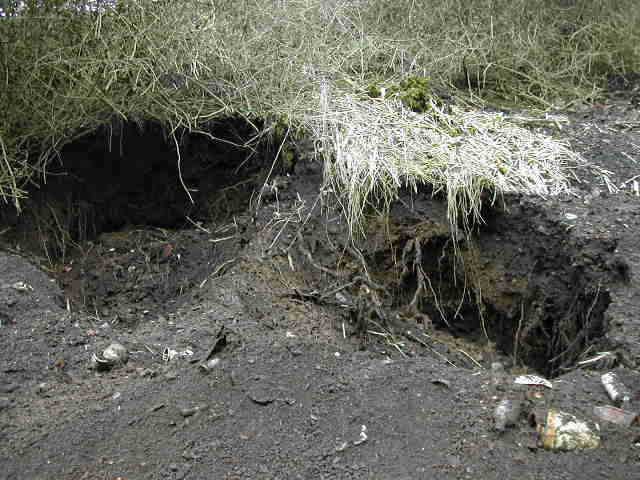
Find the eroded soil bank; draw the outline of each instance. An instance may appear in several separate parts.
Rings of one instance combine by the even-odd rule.
[[[271,164],[251,159],[231,144],[190,139],[182,155],[184,180],[197,198],[194,207],[174,175],[175,155],[156,131],[150,148],[133,141],[123,152],[136,152],[134,157],[107,152],[101,136],[70,148],[54,198],[36,197],[40,220],[28,225],[4,213],[14,230],[2,258],[1,271],[2,461],[6,478],[442,478],[555,477],[633,478],[639,461],[635,428],[600,423],[602,443],[595,451],[557,454],[537,448],[534,430],[523,417],[504,434],[493,431],[492,410],[501,398],[526,397],[528,407],[553,407],[593,420],[593,406],[610,403],[600,383],[600,373],[615,367],[635,395],[637,382],[638,324],[637,271],[640,249],[635,239],[640,203],[629,189],[613,194],[595,177],[582,177],[574,196],[547,200],[510,195],[486,210],[485,223],[471,240],[452,241],[443,201],[428,191],[404,193],[387,218],[370,217],[364,240],[351,244],[339,212],[328,207],[330,198],[320,198],[321,166],[309,160],[273,173],[256,210],[256,199]],[[612,103],[609,118],[598,110],[574,113],[565,132],[593,160],[611,171],[616,186],[633,177],[637,131],[607,130],[629,112]],[[114,341],[124,344],[131,354],[127,365],[100,373],[87,369],[90,356]],[[524,372],[554,376],[553,389],[528,392],[512,386],[511,375]],[[39,269],[14,254],[17,244],[29,240],[50,253]],[[604,350],[615,352],[607,364],[579,370],[576,363]],[[220,340],[223,325],[226,343],[213,355],[221,361],[209,372],[200,367]],[[506,381],[496,387],[489,370],[494,361],[507,367]],[[83,153],[105,166],[96,185]],[[180,354],[168,363],[162,358],[167,347]],[[51,217],[70,227],[66,238]],[[129,174],[120,186],[117,164]],[[149,156],[154,158],[153,168],[143,169]],[[586,131],[587,125],[597,125],[601,132]]]

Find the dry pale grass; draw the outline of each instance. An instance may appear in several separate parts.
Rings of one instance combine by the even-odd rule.
[[[480,223],[483,197],[493,202],[498,196],[511,191],[543,196],[568,192],[567,168],[585,163],[580,156],[569,149],[567,145],[507,121],[501,113],[489,113],[453,106],[446,109],[433,102],[428,113],[419,114],[409,110],[396,98],[370,98],[332,90],[326,84],[319,95],[319,113],[306,118],[307,126],[321,148],[326,167],[326,182],[340,195],[353,232],[357,229],[367,207],[379,207],[379,199],[387,205],[396,198],[398,190],[404,186],[432,185],[435,193],[444,192],[448,200],[449,216],[454,232],[459,225],[468,231],[472,225]]]
[[[581,161],[563,145],[519,127],[496,115],[457,109],[447,112],[434,105],[430,114],[416,115],[394,100],[366,99],[358,93],[371,83],[391,83],[411,75],[429,76],[434,84],[458,86],[468,94],[545,106],[563,99],[594,97],[611,76],[640,71],[640,5],[634,0],[474,0],[425,1],[405,0],[182,0],[178,9],[174,1],[124,0],[95,11],[61,7],[60,1],[45,1],[0,20],[0,82],[0,196],[18,207],[30,184],[45,182],[47,168],[66,144],[100,126],[127,121],[160,123],[178,146],[175,133],[181,130],[207,132],[207,122],[238,115],[256,126],[270,118],[284,119],[295,129],[310,132],[326,163],[326,182],[339,191],[353,228],[369,203],[390,203],[400,186],[428,183],[447,194],[452,224],[478,221],[483,192],[494,198],[505,192],[518,191],[547,195],[565,190],[566,165]],[[254,141],[264,137],[257,126]]]

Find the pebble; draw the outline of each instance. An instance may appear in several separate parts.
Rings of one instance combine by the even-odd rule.
[[[15,383],[6,383],[5,385],[4,383],[0,389],[3,393],[11,393],[19,389],[19,385]]]
[[[118,343],[111,343],[103,352],[103,358],[113,364],[123,364],[127,362],[129,354],[126,348],[122,345]]]
[[[10,407],[11,405],[11,401],[9,398],[5,397],[0,397],[0,410],[3,410]]]
[[[194,415],[198,412],[207,408],[207,405],[198,405],[198,406],[182,408],[180,410],[180,414],[185,418],[187,418]]]
[[[220,359],[216,357],[212,359],[201,365],[200,364],[200,368],[204,371],[209,371],[217,367],[220,362]]]

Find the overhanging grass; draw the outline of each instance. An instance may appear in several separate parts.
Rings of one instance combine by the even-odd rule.
[[[238,114],[248,119],[287,118],[294,127],[308,131],[323,148],[328,182],[341,190],[353,226],[372,195],[389,202],[401,184],[431,183],[448,194],[451,221],[477,217],[482,192],[488,190],[494,195],[516,190],[546,195],[566,189],[565,166],[579,159],[562,145],[490,115],[455,109],[451,114],[435,109],[428,115],[414,115],[392,99],[383,101],[367,99],[359,94],[369,83],[385,84],[413,74],[431,77],[433,84],[456,85],[475,94],[545,105],[562,98],[594,96],[610,76],[640,71],[640,8],[634,0],[603,1],[501,0],[456,0],[417,2],[413,0],[264,0],[212,1],[185,0],[179,3],[144,0],[118,2],[118,7],[86,12],[56,7],[32,9],[0,21],[2,84],[0,91],[0,195],[18,206],[29,182],[44,182],[47,167],[64,145],[102,125],[118,121],[157,122],[165,126],[169,136],[181,128],[206,131],[208,121]]]
[[[502,114],[476,111],[454,106],[444,109],[432,100],[428,113],[418,114],[410,111],[396,98],[383,98],[363,100],[362,96],[331,90],[325,85],[319,99],[319,115],[308,118],[308,123],[324,154],[326,180],[343,199],[352,232],[358,228],[359,222],[372,199],[382,199],[387,205],[397,197],[398,190],[404,186],[432,185],[435,193],[442,192],[446,194],[454,235],[458,225],[468,232],[472,225],[482,221],[481,214],[483,194],[489,194],[488,200],[493,201],[497,195],[509,192],[519,192],[543,196],[568,192],[567,167],[583,164],[582,159],[564,144],[506,121]]]

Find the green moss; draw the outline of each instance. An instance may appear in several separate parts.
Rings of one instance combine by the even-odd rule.
[[[381,90],[377,85],[373,84],[369,84],[367,87],[367,93],[369,97],[373,98],[377,98],[381,97]]]
[[[370,83],[366,89],[366,94],[372,98],[379,98],[384,94],[385,98],[396,96],[401,100],[406,107],[417,113],[424,113],[430,111],[432,107],[432,102],[439,106],[443,105],[438,95],[432,90],[430,79],[426,77],[413,75],[408,77],[399,83],[390,86],[384,89],[379,85],[375,83]]]
[[[397,94],[406,107],[418,113],[425,113],[431,109],[431,101],[434,97],[429,78],[420,76],[410,76],[397,85],[390,87],[386,94],[388,96]]]

